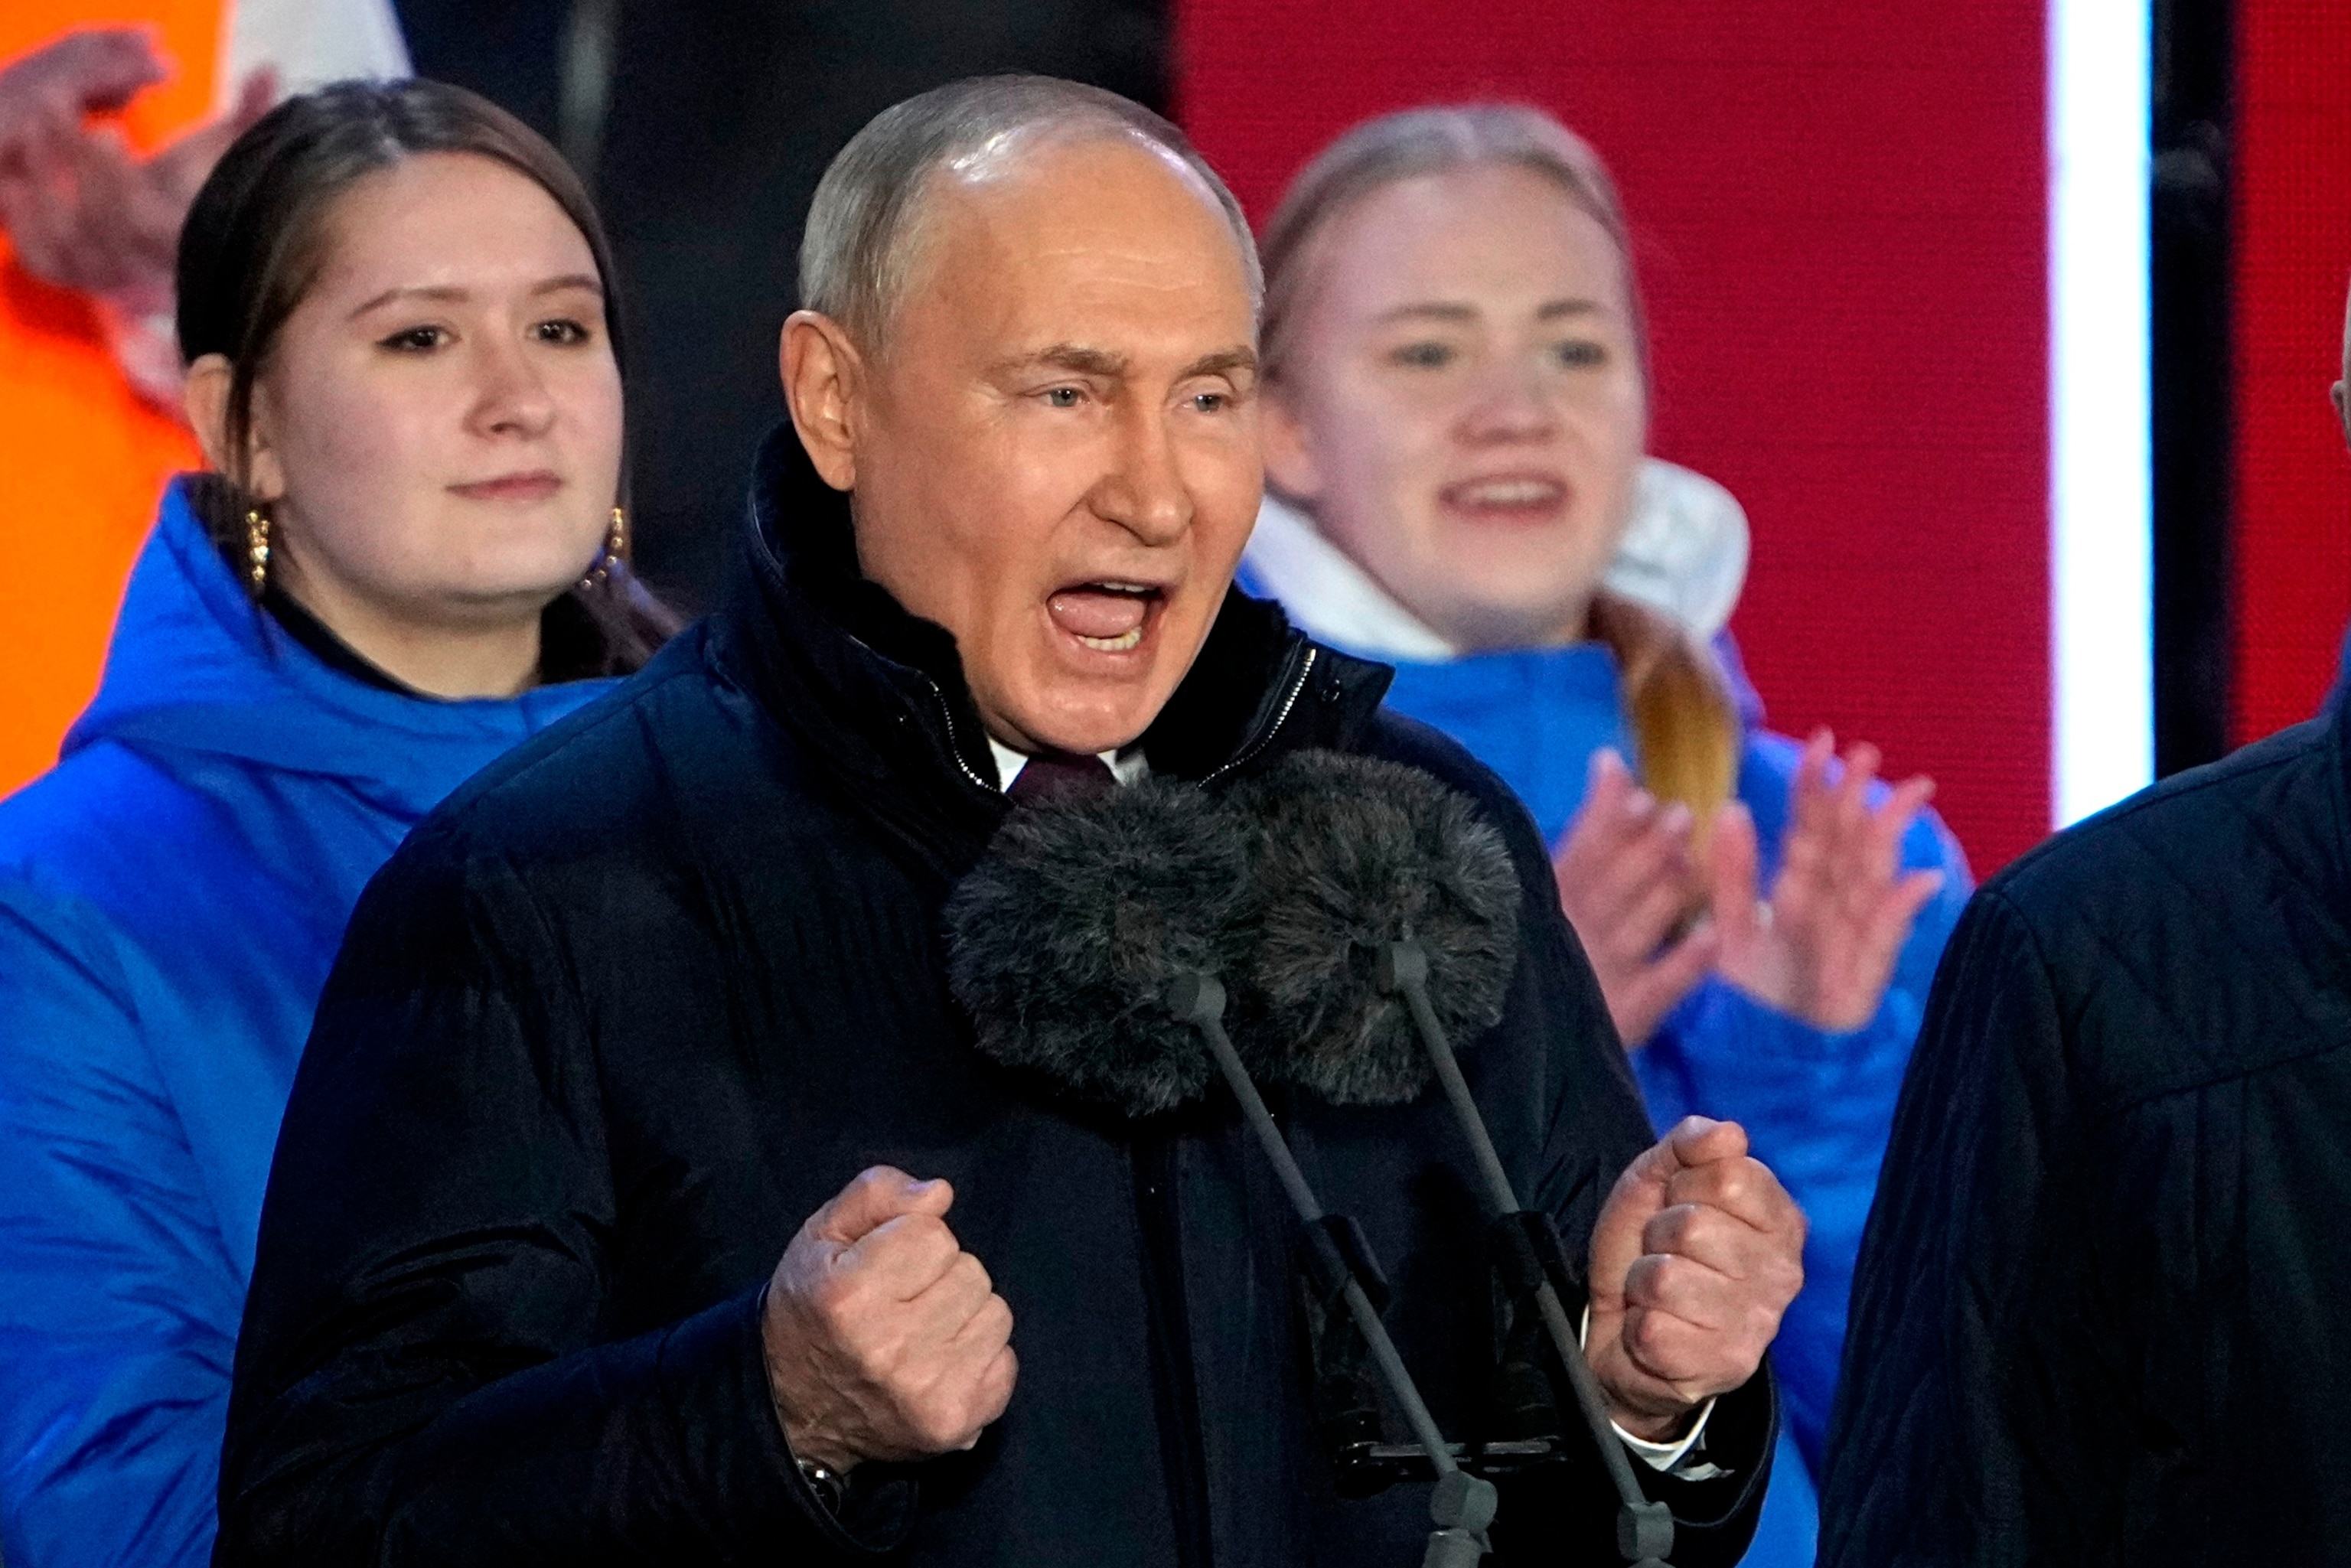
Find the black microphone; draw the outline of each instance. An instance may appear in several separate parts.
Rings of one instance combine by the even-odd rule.
[[[1671,1511],[1642,1493],[1562,1298],[1566,1260],[1547,1215],[1523,1210],[1456,1059],[1452,1038],[1471,1038],[1499,1019],[1519,944],[1520,881],[1506,846],[1468,799],[1419,768],[1325,751],[1299,752],[1236,791],[1236,803],[1259,822],[1258,917],[1265,936],[1250,970],[1278,1037],[1258,1053],[1280,1061],[1280,1076],[1339,1103],[1398,1103],[1416,1097],[1434,1075],[1472,1153],[1493,1218],[1499,1261],[1514,1292],[1532,1300],[1620,1499],[1618,1548],[1638,1568],[1662,1568],[1674,1542]]]
[[[1147,779],[1099,796],[1026,808],[1011,814],[983,860],[952,893],[946,910],[950,989],[971,1018],[981,1051],[1008,1066],[1041,1076],[1074,1095],[1138,1117],[1173,1109],[1204,1093],[1212,1069],[1226,1079],[1307,1234],[1310,1250],[1368,1344],[1377,1372],[1437,1472],[1424,1568],[1476,1568],[1499,1498],[1491,1482],[1461,1469],[1386,1333],[1365,1285],[1378,1277],[1357,1227],[1323,1211],[1225,1030],[1222,973],[1237,971],[1252,936],[1258,911],[1252,851],[1259,846],[1248,821],[1194,785]]]
[[[1458,1038],[1472,1039],[1499,1020],[1519,953],[1520,884],[1504,842],[1469,800],[1418,768],[1325,750],[1309,750],[1235,788],[1232,802],[1254,822],[1258,940],[1249,958],[1248,1044],[1260,1070],[1342,1104],[1400,1104],[1416,1099],[1429,1085],[1432,1067],[1405,1004],[1375,985],[1377,956],[1383,944],[1407,935],[1421,942],[1434,958],[1426,996],[1442,1025]]]
[[[1166,990],[1180,974],[1236,972],[1254,898],[1248,839],[1226,805],[1196,787],[1148,778],[1097,796],[1026,807],[1010,813],[981,862],[956,886],[945,908],[950,989],[972,1019],[980,1051],[1008,1067],[1040,1076],[1079,1098],[1135,1118],[1170,1110],[1204,1095],[1216,1071],[1193,1026],[1167,1012]]]

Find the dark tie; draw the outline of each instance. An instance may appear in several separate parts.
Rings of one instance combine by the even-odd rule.
[[[1096,755],[1043,752],[1031,756],[1005,793],[1016,807],[1078,800],[1104,794],[1117,788],[1115,777],[1106,763]]]

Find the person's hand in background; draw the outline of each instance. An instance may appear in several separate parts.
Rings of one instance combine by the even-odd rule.
[[[1868,799],[1882,758],[1875,747],[1858,744],[1838,763],[1833,737],[1823,730],[1809,743],[1799,768],[1779,872],[1766,901],[1758,897],[1758,847],[1754,825],[1743,805],[1726,806],[1711,841],[1711,925],[1719,937],[1719,972],[1731,984],[1763,1004],[1830,1033],[1859,1030],[1876,1015],[1917,913],[1943,884],[1939,871],[1902,872],[1902,839],[1934,791],[1931,780],[1917,777],[1893,787],[1876,807]]]
[[[0,218],[19,265],[38,279],[92,298],[126,377],[141,394],[165,408],[178,409],[182,371],[172,325],[174,267],[179,231],[193,195],[228,145],[268,110],[277,94],[275,75],[264,69],[246,78],[229,110],[183,135],[151,158],[140,160],[117,126],[91,123],[91,117],[120,110],[141,89],[165,78],[170,69],[143,29],[77,30],[0,69]]]
[[[1759,850],[1752,818],[1740,803],[1724,807],[1708,841],[1704,873],[1698,869],[1689,811],[1645,791],[1614,749],[1594,753],[1586,799],[1553,862],[1562,907],[1578,933],[1623,1040],[1631,1049],[1646,1044],[1666,1015],[1711,970],[1757,1001],[1827,1032],[1859,1030],[1875,1016],[1918,912],[1942,885],[1941,873],[1901,871],[1902,840],[1933,793],[1932,781],[1917,777],[1893,787],[1871,805],[1881,755],[1865,742],[1838,760],[1832,736],[1823,731],[1809,745],[1798,768],[1778,874],[1766,898],[1759,885]],[[1703,874],[1708,918],[1684,931]]]
[[[1637,784],[1621,756],[1604,747],[1593,755],[1587,794],[1553,862],[1562,905],[1585,950],[1621,1038],[1629,1049],[1646,1044],[1662,1019],[1714,967],[1718,950],[1716,933],[1706,924],[1673,939],[1691,909],[1698,885],[1691,844],[1691,814],[1683,805],[1662,803]]]

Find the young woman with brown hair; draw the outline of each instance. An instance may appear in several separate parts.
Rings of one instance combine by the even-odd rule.
[[[0,1552],[13,1567],[209,1562],[229,1376],[272,1147],[317,998],[360,890],[412,826],[464,779],[520,740],[577,710],[647,657],[670,622],[629,574],[622,492],[622,392],[606,244],[580,183],[545,141],[481,99],[435,83],[344,84],[287,101],[242,134],[197,194],[178,252],[178,338],[190,366],[185,400],[211,471],[175,479],[129,588],[100,691],[52,771],[0,806]]]
[[[1649,395],[1646,329],[1621,208],[1604,165],[1583,141],[1531,108],[1476,106],[1414,110],[1365,123],[1342,137],[1298,177],[1264,235],[1267,502],[1241,577],[1318,638],[1396,665],[1389,705],[1452,734],[1513,786],[1554,848],[1561,898],[1595,969],[1658,1126],[1693,1112],[1740,1122],[1812,1218],[1807,1281],[1773,1349],[1789,1432],[1816,1463],[1829,1409],[1855,1250],[1928,981],[1970,884],[1959,850],[1926,810],[1926,781],[1879,786],[1874,748],[1799,744],[1760,729],[1720,631],[1744,570],[1744,522],[1719,486],[1645,455]],[[1812,1500],[1802,1466],[1782,1458],[1750,1562],[1809,1561]]]

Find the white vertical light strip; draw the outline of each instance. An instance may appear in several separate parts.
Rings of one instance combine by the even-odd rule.
[[[2053,814],[2056,826],[2067,825],[2141,788],[2154,778],[2148,199],[2150,123],[2150,0],[2050,0],[2049,61]]]

